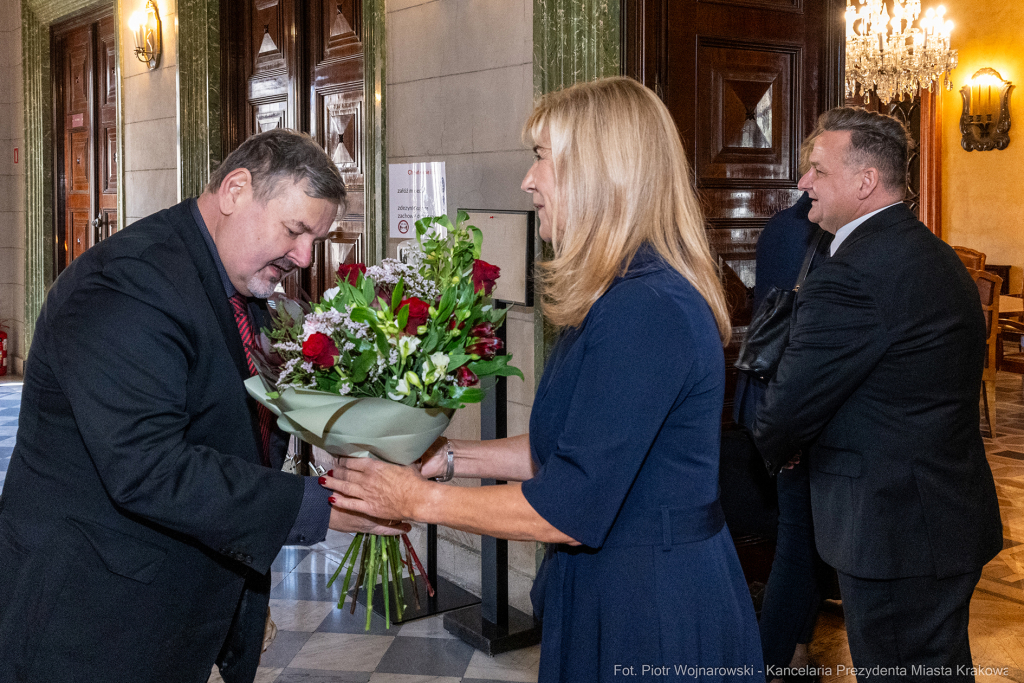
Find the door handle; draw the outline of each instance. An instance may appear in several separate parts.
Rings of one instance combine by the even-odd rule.
[[[102,240],[104,236],[103,232],[104,220],[102,213],[98,213],[96,217],[91,222],[91,226],[93,229],[93,244],[97,243]]]

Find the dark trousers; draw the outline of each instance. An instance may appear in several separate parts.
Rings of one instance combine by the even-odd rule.
[[[759,625],[765,665],[775,670],[789,665],[797,643],[808,643],[811,638],[821,599],[819,575],[826,567],[817,555],[811,512],[809,475],[806,464],[801,463],[791,469],[782,469],[777,476],[779,518],[776,551],[770,575],[764,593]]]
[[[969,602],[981,575],[979,571],[943,579],[933,577],[916,577],[888,580],[861,579],[839,572],[839,581],[852,660],[858,671],[857,681],[974,681],[968,634]],[[862,675],[860,670],[874,667],[893,668],[897,670]]]

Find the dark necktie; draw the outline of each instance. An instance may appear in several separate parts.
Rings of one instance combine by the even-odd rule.
[[[811,272],[823,263],[830,258],[830,246],[835,236],[826,232],[818,243],[816,252],[812,258],[809,270]]]
[[[255,376],[257,372],[252,356],[252,350],[255,346],[254,332],[249,317],[245,297],[237,292],[229,298],[233,310],[235,319],[245,350],[247,365],[251,376]],[[270,465],[269,451],[272,413],[260,403],[258,409],[259,426],[261,439],[260,448],[261,462],[266,466]]]

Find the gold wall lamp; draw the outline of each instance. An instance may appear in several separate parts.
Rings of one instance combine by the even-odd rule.
[[[151,71],[158,66],[162,49],[161,32],[161,24],[157,7],[155,0],[148,0],[144,11],[134,12],[129,21],[129,26],[133,33],[135,44],[135,54],[140,61],[146,63]]]
[[[996,70],[986,67],[975,73],[968,84],[959,89],[963,100],[963,110],[960,122],[962,138],[961,145],[967,151],[978,151],[1005,150],[1009,143],[1009,130],[1011,125],[1009,106],[1011,92],[1014,86],[1010,81],[1004,80]]]

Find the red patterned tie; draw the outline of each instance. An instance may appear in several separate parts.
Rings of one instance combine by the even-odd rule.
[[[247,365],[251,376],[255,376],[257,372],[252,356],[252,350],[255,345],[254,333],[249,317],[245,297],[237,292],[228,299],[232,306],[236,323],[245,349]],[[270,466],[269,450],[272,414],[267,408],[260,404],[258,408],[258,414],[261,439],[261,461],[266,466]]]

